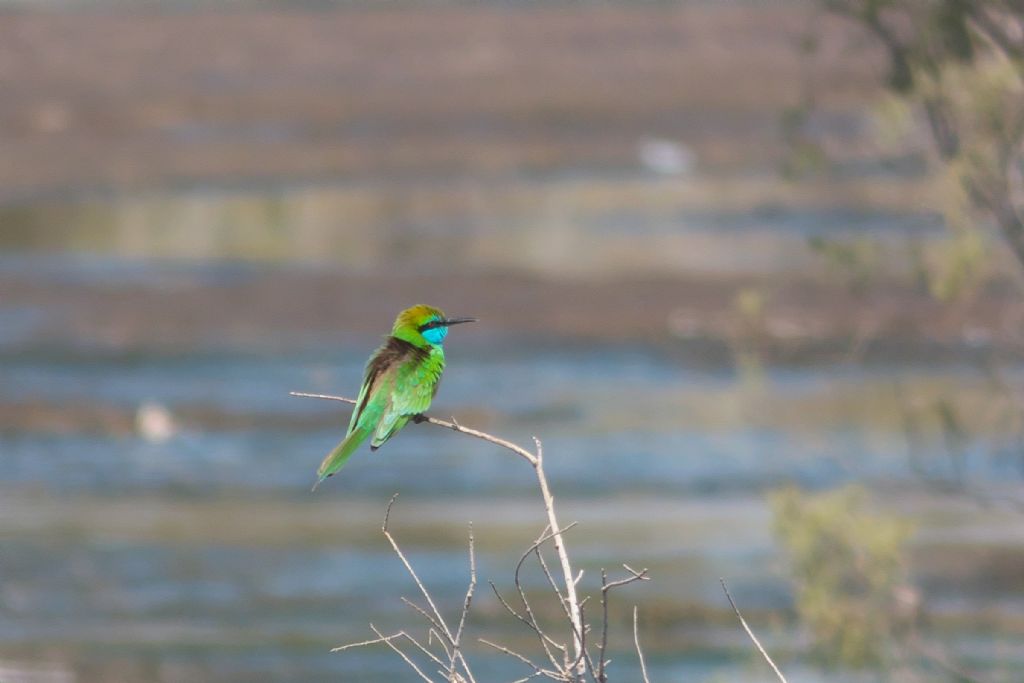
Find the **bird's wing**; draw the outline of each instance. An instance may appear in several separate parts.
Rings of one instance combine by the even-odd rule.
[[[381,381],[381,388],[388,388],[388,403],[378,424],[371,442],[371,447],[378,448],[405,425],[411,417],[427,410],[436,391],[441,372],[444,366],[443,359],[418,359],[417,361],[398,365],[388,371]]]
[[[406,347],[393,337],[389,337],[387,341],[375,351],[367,363],[361,388],[356,400],[356,407],[352,414],[347,432],[352,434],[366,410],[368,404],[382,386],[381,380],[392,370],[401,364],[408,352]],[[390,383],[385,381],[385,385]]]
[[[380,368],[375,366],[375,360],[378,358],[376,353],[371,359],[366,368],[362,384],[356,400],[356,406],[351,416],[346,435],[351,434],[355,429],[365,409],[373,388],[380,374]]]
[[[401,415],[396,415],[392,413],[387,413],[378,425],[371,441],[371,449],[375,450],[381,446],[397,432],[408,423],[411,416]]]
[[[369,435],[373,432],[372,448],[378,447],[406,424],[413,415],[423,412],[429,405],[443,366],[443,356],[435,357],[405,341],[390,336],[385,344],[376,350],[368,362],[345,439],[324,458],[318,470],[317,485],[342,468],[352,454]]]

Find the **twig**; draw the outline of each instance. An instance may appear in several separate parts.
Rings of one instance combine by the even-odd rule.
[[[474,593],[477,580],[474,541],[472,524],[470,524],[468,537],[470,576],[470,581],[465,596],[457,630],[454,639],[448,668],[449,672],[454,672],[456,661],[460,653],[460,644],[466,620]]]
[[[539,546],[535,545],[532,550],[552,591],[558,599],[559,603],[565,613],[567,618],[571,620],[571,613],[569,608],[567,599],[563,595],[550,571],[544,558],[540,551]]]
[[[595,668],[586,647],[585,639],[587,631],[587,627],[583,612],[584,605],[589,598],[585,598],[578,603],[579,613],[579,622],[582,626],[582,630],[577,631],[568,599],[563,597],[554,579],[540,550],[540,543],[553,538],[555,534],[549,534],[533,546],[532,550],[545,577],[558,600],[573,630],[574,634],[579,636],[580,648],[576,652],[575,659],[570,663],[564,647],[560,648],[565,658],[564,667],[567,673],[567,678],[571,680],[573,675],[571,672],[581,666],[581,657],[585,659],[584,665],[589,667],[592,677],[596,679],[593,674]],[[572,581],[573,586],[578,584],[583,574],[582,569],[578,576]],[[575,522],[562,529],[563,533],[576,525]],[[518,580],[518,566],[517,568],[517,584]],[[521,596],[525,602],[525,595]]]
[[[338,396],[324,394],[290,391],[289,395],[297,397],[302,397],[323,399],[337,401],[354,405],[358,402],[356,400]]]
[[[564,580],[572,630],[576,675],[578,681],[585,680],[586,670],[584,640],[584,628],[572,568],[562,535],[564,530],[559,526],[554,507],[554,498],[551,493],[543,466],[543,448],[540,440],[534,437],[536,452],[533,453],[511,442],[478,430],[463,426],[455,421],[447,421],[424,415],[417,422],[425,422],[471,436],[502,447],[524,459],[533,467],[540,488],[546,511],[556,553],[559,558]],[[353,399],[333,395],[302,392],[289,392],[294,396],[331,400],[354,404]],[[404,564],[412,571],[407,562],[402,557]],[[450,631],[443,634],[450,638]],[[432,609],[436,610],[428,597]],[[397,545],[391,540],[396,549]]]
[[[544,676],[553,680],[562,680],[560,672],[544,669],[540,667],[523,655],[503,646],[482,638],[478,638],[478,641],[518,660],[524,663],[534,669],[534,674],[527,678],[519,679],[519,681],[526,681],[539,676]]]
[[[448,421],[424,415],[421,421],[454,431],[472,436],[502,447],[515,453],[532,464],[536,463],[536,457],[525,449],[511,442],[478,430],[465,427],[453,420]],[[354,405],[356,401],[350,398],[333,395],[291,391],[290,396],[313,398],[343,402]]]
[[[536,672],[528,676],[517,679],[511,682],[514,683],[527,683],[532,680],[539,677],[539,676],[544,675],[540,672]]]
[[[572,629],[574,652],[576,660],[576,678],[582,682],[586,675],[584,658],[586,653],[583,640],[584,636],[583,622],[575,585],[574,577],[565,543],[555,514],[554,499],[550,491],[543,466],[543,448],[540,440],[535,436],[536,455],[531,464],[535,472],[544,502],[553,539],[553,544],[560,561],[566,590],[566,597],[569,606]]]
[[[420,677],[420,678],[428,683],[433,683],[432,679],[428,677],[410,657],[396,645],[390,641],[399,635],[406,635],[402,633],[386,637],[371,623],[370,628],[379,638],[379,642],[384,642],[404,660]]]
[[[729,591],[724,578],[720,578],[720,583],[727,598],[742,626],[762,656],[782,683],[788,683],[786,679],[763,647],[754,633],[740,612],[733,599]]]
[[[435,640],[444,652],[446,657],[450,656],[449,650],[444,638],[440,634],[436,628],[431,627],[428,631],[428,643],[432,644]],[[444,665],[439,659],[438,661],[435,655],[435,659],[439,665],[444,666]],[[422,609],[417,606],[419,605],[412,605],[415,607],[422,612]],[[403,601],[407,604],[412,604],[408,602],[403,597]]]
[[[638,632],[638,609],[634,604],[633,613],[633,627],[634,641],[640,664],[643,682],[644,683],[650,683],[647,671],[644,656],[640,644]]]
[[[354,643],[332,648],[329,652],[341,652],[350,649],[383,643],[400,638],[405,638],[409,641],[429,658],[440,666],[444,666],[443,662],[432,652],[413,637],[403,630],[396,633],[390,636],[385,636],[365,641]]]
[[[569,668],[569,657],[566,647],[546,634],[541,627],[533,611],[521,582],[520,575],[524,561],[539,545],[550,538],[549,526],[527,551],[523,553],[514,570],[514,583],[527,616],[541,643],[553,667],[559,670],[559,664],[547,647],[547,643],[551,643],[562,655],[563,659],[562,668]],[[555,592],[564,610],[565,605],[557,588],[555,588]]]
[[[428,657],[428,658],[439,666],[444,667],[444,662],[427,647],[426,647],[413,637],[404,631],[400,633],[405,637],[416,647]],[[428,633],[428,639],[431,633],[435,633],[431,629]],[[440,639],[438,642],[441,643]]]
[[[351,649],[382,643],[389,639],[397,638],[403,634],[403,632],[399,632],[390,636],[386,636],[359,642],[344,645],[332,648],[329,652],[333,653],[345,651]]]
[[[542,569],[557,598],[573,628],[575,637],[579,637],[582,644],[581,633],[575,630],[575,624],[572,619],[572,613],[560,591],[539,551],[541,545],[555,537],[555,533],[550,531],[549,525],[541,535],[523,554],[517,564],[514,573],[514,582],[524,607],[538,634],[542,639],[542,646],[544,640],[550,642],[561,651],[564,659],[564,668],[567,672],[574,667],[570,662],[566,648],[549,637],[541,628],[532,610],[521,582],[520,576],[524,562],[531,554],[535,554]],[[583,652],[582,646],[579,651],[574,649],[575,658],[572,663],[577,663]],[[562,529],[562,533],[576,526],[575,522]],[[557,667],[557,662],[549,655],[553,666]]]
[[[443,636],[443,626],[438,623],[435,617],[426,610],[408,598],[403,596],[400,599],[404,604],[418,613],[432,625],[430,632],[436,634],[440,645],[445,651],[447,657],[450,653],[447,642],[447,638]]]
[[[389,636],[383,636],[373,639],[336,647],[330,650],[331,653],[340,652],[355,648],[368,646],[376,644],[383,643],[400,638],[405,638],[409,641],[435,663],[444,667],[444,663],[431,651],[412,636],[403,630]]]
[[[398,496],[397,492],[392,497],[387,506],[381,530],[426,600],[432,613],[432,617],[413,603],[403,598],[406,603],[418,609],[435,627],[453,649],[450,656],[460,662],[469,681],[476,683],[463,656],[456,646],[456,641],[442,615],[433,600],[430,594],[403,553],[389,530],[390,513],[393,505]],[[454,678],[454,667],[447,672],[450,679]]]
[[[526,625],[537,634],[541,645],[549,661],[554,668],[558,669],[558,663],[553,654],[548,646],[549,643],[564,653],[564,647],[550,638],[541,630],[529,608],[528,602],[526,605],[527,611],[531,618],[529,619],[520,614],[505,600],[496,587],[493,582],[489,582],[495,595],[506,610],[517,619]]]
[[[622,566],[629,572],[630,576],[611,582],[607,581],[607,572],[602,568],[601,573],[602,582],[601,589],[601,601],[603,612],[601,641],[600,641],[597,672],[596,678],[599,683],[606,683],[607,679],[605,669],[607,664],[605,657],[607,646],[607,639],[609,623],[608,608],[608,595],[611,590],[638,581],[644,581],[649,580],[646,568],[639,572],[624,564]]]
[[[609,623],[607,594],[608,590],[607,575],[606,570],[602,568],[601,572],[602,588],[602,607],[603,611],[601,640],[598,652],[598,667],[597,678],[599,683],[603,683],[607,680],[605,672],[608,627]]]
[[[589,631],[589,627],[586,620],[585,607],[586,598],[579,603],[579,616],[582,626],[582,630],[580,638],[580,653],[568,669],[575,672],[582,678],[589,670],[591,678],[594,679],[595,667],[587,648],[586,636]],[[578,673],[582,670],[582,674]]]

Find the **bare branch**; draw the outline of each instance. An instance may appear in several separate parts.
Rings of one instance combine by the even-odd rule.
[[[595,672],[596,670],[587,648],[586,639],[586,635],[589,631],[584,610],[584,600],[579,603],[579,616],[582,627],[580,637],[580,650],[575,659],[568,669],[582,680],[589,670],[592,679],[596,680]]]
[[[443,636],[443,626],[438,623],[435,618],[426,610],[408,598],[403,596],[400,599],[403,603],[418,613],[428,621],[432,626],[431,632],[436,634],[440,644],[445,650],[446,657],[449,653],[447,638]]]
[[[457,642],[440,611],[434,602],[429,592],[400,548],[389,529],[390,512],[398,494],[392,496],[387,506],[382,526],[383,533],[430,607],[430,613],[406,598],[402,598],[403,602],[417,610],[436,628],[438,633],[453,647],[450,652],[446,646],[445,651],[453,660],[457,660],[462,666],[467,678],[473,683],[476,683],[463,655],[458,651]],[[448,671],[449,680],[453,680],[455,675],[453,665]],[[475,583],[475,575],[473,581]]]
[[[528,676],[514,680],[512,683],[527,683],[532,680],[542,675],[542,673],[536,672]]]
[[[586,670],[583,622],[572,568],[562,535],[564,530],[559,526],[554,507],[554,498],[550,490],[543,466],[543,445],[537,437],[533,437],[536,453],[531,452],[511,442],[478,430],[463,426],[454,420],[447,421],[424,415],[417,415],[415,422],[424,422],[471,436],[502,447],[529,462],[535,473],[544,503],[553,540],[553,544],[561,565],[571,626],[576,670],[575,677],[577,681],[585,680]],[[344,397],[303,392],[289,392],[295,396],[331,400],[354,404],[355,400]],[[442,634],[451,641],[453,637],[421,583],[413,575],[444,629]],[[411,574],[413,570],[398,549],[396,544],[385,529],[385,534]]]
[[[470,524],[468,541],[469,553],[470,581],[466,592],[457,630],[454,639],[448,668],[449,672],[454,673],[456,661],[460,653],[460,644],[462,635],[464,631],[465,622],[469,611],[477,580],[476,571],[475,551],[472,524]],[[467,669],[467,675],[472,678]]]
[[[489,582],[495,595],[507,611],[520,621],[525,624],[538,635],[541,645],[553,668],[558,668],[558,663],[550,649],[548,643],[560,650],[564,653],[564,647],[551,639],[544,633],[536,622],[527,602],[526,607],[530,620],[520,614],[513,608],[509,604],[499,592],[493,582]]]
[[[525,449],[511,442],[481,431],[463,426],[452,419],[448,421],[424,415],[420,421],[478,438],[509,450],[535,465],[536,459],[534,455]],[[292,391],[288,393],[293,396],[336,401],[355,405],[355,400],[350,398],[332,395]]]
[[[525,681],[539,676],[543,676],[555,680],[562,680],[562,677],[558,671],[547,670],[540,667],[526,657],[506,647],[485,639],[479,637],[478,641],[518,660],[529,666],[534,670],[534,674],[527,678],[518,680]]]
[[[394,494],[388,505],[382,529],[385,536],[417,586],[429,605],[441,634],[452,643],[452,636],[450,630],[428,591],[420,579],[389,531],[388,526],[389,517],[392,505],[398,494]]]
[[[386,636],[364,641],[344,645],[333,648],[330,651],[331,653],[340,652],[351,649],[382,643],[389,639],[392,639],[401,636],[403,632],[399,632],[390,636]]]
[[[535,555],[539,565],[552,590],[558,599],[568,619],[572,619],[567,600],[562,594],[548,567],[546,562],[538,546],[534,546],[533,553]]]
[[[742,626],[764,659],[769,665],[781,683],[788,683],[786,679],[763,647],[754,633],[740,612],[733,599],[728,589],[724,578],[720,578],[720,583],[727,598]]]
[[[624,563],[623,566],[631,575],[619,580],[608,582],[607,572],[602,568],[601,573],[602,582],[601,589],[601,602],[603,611],[601,640],[599,650],[597,673],[596,677],[599,683],[606,683],[607,679],[605,668],[607,663],[605,656],[607,645],[607,639],[609,623],[608,608],[608,597],[611,590],[639,581],[649,580],[646,568],[638,572]]]
[[[404,631],[400,633],[432,661],[443,668],[445,663],[427,647],[423,645],[415,638]],[[435,632],[431,629],[428,633],[428,637]],[[439,640],[437,642],[443,646],[443,642]]]
[[[605,669],[607,663],[606,656],[608,627],[609,623],[607,593],[608,589],[607,574],[606,570],[602,568],[601,572],[602,588],[602,607],[603,611],[601,639],[598,652],[598,663],[597,678],[599,683],[603,683],[607,680]]]
[[[426,647],[413,637],[403,630],[389,636],[383,636],[373,639],[339,646],[331,649],[330,653],[341,652],[351,649],[383,643],[396,639],[404,637],[437,664],[443,666],[443,662]]]
[[[576,592],[576,586],[568,554],[555,513],[554,498],[550,491],[543,466],[543,449],[541,440],[534,436],[536,455],[532,463],[544,502],[553,539],[553,544],[560,561],[564,580],[573,634],[573,644],[576,657],[576,676],[578,680],[583,680],[586,674],[583,660],[585,656],[583,622]]]
[[[634,604],[633,613],[633,626],[634,642],[640,664],[643,682],[644,683],[650,683],[642,650],[640,644],[638,632],[638,611],[636,606]]]
[[[393,504],[399,495],[396,491],[392,496],[389,501],[386,508],[384,519],[382,525],[382,532],[385,534],[389,534],[389,522],[390,514]]]
[[[540,544],[544,543],[552,537],[547,527],[540,537],[524,552],[516,566],[514,573],[514,583],[532,627],[538,635],[553,667],[558,668],[558,663],[547,647],[548,642],[562,653],[565,666],[569,663],[566,647],[553,639],[544,632],[532,610],[521,582],[520,575],[523,564],[528,556],[538,548]],[[555,592],[561,602],[563,598],[556,587]],[[567,616],[570,613],[566,609]],[[570,525],[567,529],[574,526]]]
[[[549,569],[539,548],[549,540],[557,537],[548,526],[541,535],[523,554],[517,564],[514,573],[514,582],[529,619],[522,618],[506,605],[507,609],[529,625],[537,633],[553,667],[563,670],[566,680],[578,680],[586,675],[588,665],[591,671],[596,670],[584,646],[585,628],[582,613],[582,603],[577,604],[580,628],[578,629],[573,619],[569,601],[562,594]],[[579,649],[574,648],[573,658],[571,662],[566,648],[549,637],[540,626],[532,610],[520,577],[525,561],[531,554],[535,555],[542,570],[549,584],[560,603],[573,632],[574,642],[579,642]],[[561,667],[546,646],[548,641],[562,653],[564,661]],[[576,526],[575,522],[561,530],[561,534]]]
[[[550,525],[520,559],[515,570],[515,582],[521,598],[532,618],[536,621],[530,609],[522,586],[519,577],[524,561],[531,553],[535,555],[546,579],[563,608],[574,636],[574,646],[578,643],[580,647],[574,647],[574,659],[570,662],[564,646],[556,645],[565,657],[565,666],[568,671],[578,667],[577,675],[581,677],[585,675],[585,668],[582,661],[585,657],[592,671],[594,667],[583,645],[584,639],[584,621],[582,617],[582,603],[576,603],[576,612],[572,611],[572,604],[569,599],[563,596],[554,579],[540,550],[543,543],[559,537],[563,533],[575,527],[577,523],[573,522],[558,533],[550,531]],[[575,580],[571,584],[575,586]]]
[[[420,678],[428,683],[433,683],[432,679],[427,676],[411,658],[407,655],[396,645],[391,641],[399,635],[406,635],[402,633],[390,636],[385,637],[372,623],[370,627],[373,632],[379,636],[379,641],[385,643],[394,651],[418,674]]]
[[[431,627],[428,631],[428,643],[431,644],[436,641],[438,645],[442,648],[446,657],[451,656],[445,640],[435,628]],[[421,608],[413,604],[412,606],[419,610],[423,614],[425,615]],[[443,666],[443,664],[439,661],[438,663]],[[410,604],[408,601],[406,604]]]
[[[299,397],[316,398],[337,401],[355,405],[358,401],[349,398],[331,395],[314,393],[290,391],[288,395]]]
[[[627,585],[639,581],[645,581],[649,580],[648,569],[644,569],[639,572],[633,570],[624,564],[623,567],[627,569],[632,575],[612,582],[602,587],[602,591],[605,593],[612,589]]]
[[[579,619],[582,630],[577,631],[568,599],[562,595],[542,553],[539,549],[543,543],[555,536],[547,531],[551,528],[547,527],[544,534],[531,548],[549,585],[559,601],[574,633],[578,635],[582,647],[575,652],[575,658],[571,664],[564,647],[559,648],[565,658],[565,669],[572,670],[580,662],[580,658],[585,656],[591,671],[596,670],[586,651],[585,642],[586,624],[582,612],[584,604],[588,598],[584,598],[578,605],[580,614]],[[582,569],[573,581],[574,586],[578,584],[584,574]],[[576,521],[562,529],[562,533],[576,526]],[[520,561],[520,567],[526,556],[525,554]]]

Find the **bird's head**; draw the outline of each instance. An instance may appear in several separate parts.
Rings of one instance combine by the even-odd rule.
[[[439,346],[443,343],[448,331],[449,326],[469,322],[475,322],[475,318],[466,317],[456,318],[447,318],[441,310],[423,304],[414,306],[403,311],[396,317],[392,332],[392,336],[409,342],[418,347],[424,348],[428,345]]]

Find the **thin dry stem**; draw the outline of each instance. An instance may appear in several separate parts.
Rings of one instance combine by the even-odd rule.
[[[740,612],[733,599],[729,591],[724,578],[720,578],[720,583],[727,598],[742,626],[763,658],[772,669],[778,679],[783,683],[788,683],[786,679],[764,648]]]
[[[540,626],[532,610],[521,582],[520,575],[524,562],[531,554],[535,554],[543,571],[574,629],[576,625],[572,623],[571,612],[548,569],[538,549],[542,544],[555,537],[555,533],[548,526],[541,535],[523,554],[517,564],[514,573],[514,582],[528,616],[533,625],[534,629],[542,639],[551,642],[563,654],[563,661],[562,668],[568,672],[572,667],[566,647],[556,642],[547,635]],[[563,533],[576,525],[575,521],[562,530]],[[552,665],[558,668],[559,664],[551,657]],[[580,655],[576,654],[576,658],[572,662],[577,662]]]
[[[331,649],[330,652],[334,653],[356,648],[368,646],[381,643],[400,638],[405,638],[438,665],[444,666],[443,662],[433,653],[412,636],[403,630],[391,635],[336,647]]]
[[[452,648],[450,655],[453,662],[447,673],[449,680],[455,680],[456,673],[454,665],[455,659],[461,664],[468,680],[475,683],[470,669],[458,647],[456,640],[429,592],[402,551],[389,530],[390,513],[393,505],[398,496],[396,492],[389,501],[382,526],[382,531],[430,607],[431,615],[411,602],[403,598],[406,603],[414,607],[431,622]],[[472,581],[475,585],[475,575]]]
[[[567,617],[571,623],[571,613],[569,608],[567,599],[562,593],[548,567],[543,555],[540,551],[539,546],[534,546],[533,552],[552,591],[558,599]]]
[[[388,636],[382,635],[372,623],[370,627],[379,638],[333,648],[331,652],[339,652],[349,649],[383,642],[399,655],[423,680],[432,681],[405,652],[394,643],[395,639],[404,637],[440,668],[439,672],[451,683],[475,683],[475,679],[459,647],[469,606],[476,583],[474,540],[470,529],[470,583],[460,619],[458,633],[453,635],[429,593],[389,530],[390,514],[398,493],[389,500],[381,527],[382,531],[429,605],[430,612],[404,597],[400,598],[404,603],[421,614],[432,625],[428,632],[431,646],[435,637],[448,662],[444,661],[416,639],[404,631]],[[464,674],[457,671],[460,665]]]
[[[585,680],[585,655],[583,622],[572,569],[567,549],[555,513],[554,498],[550,491],[543,466],[543,448],[540,440],[535,436],[536,455],[531,463],[535,472],[544,502],[552,535],[554,548],[559,558],[564,579],[572,629],[574,651],[576,662],[576,675],[579,681]]]
[[[421,421],[481,439],[509,450],[523,458],[532,464],[536,463],[536,457],[525,449],[511,442],[478,430],[462,426],[452,418],[450,422],[425,415]],[[356,401],[350,398],[333,395],[293,391],[288,393],[293,396],[322,399],[342,402],[354,405]]]
[[[407,597],[402,596],[400,599],[404,604],[418,613],[432,625],[431,632],[435,633],[438,639],[440,645],[445,651],[447,657],[450,653],[447,642],[447,637],[443,637],[443,626],[439,624],[436,620],[430,613]]]
[[[623,567],[631,576],[608,583],[607,573],[603,568],[601,572],[602,583],[601,590],[601,601],[603,613],[602,624],[602,633],[599,648],[597,673],[596,678],[599,683],[606,683],[607,679],[606,670],[607,661],[605,657],[607,646],[607,639],[609,622],[608,607],[608,599],[610,591],[616,588],[624,586],[634,582],[649,580],[646,568],[638,572],[624,563]]]
[[[392,642],[394,638],[405,634],[402,632],[393,636],[385,636],[371,623],[370,628],[379,638],[379,642],[384,642],[403,659],[410,668],[418,674],[420,678],[428,683],[433,683],[432,679],[430,679],[408,655]]]
[[[392,635],[344,645],[332,648],[330,651],[332,653],[345,651],[351,649],[377,644],[381,643],[390,638],[395,638],[400,636],[404,632],[399,632]]]
[[[640,664],[643,683],[650,683],[643,653],[641,648],[638,631],[638,609],[634,604],[633,613],[633,628],[634,642]]]
[[[477,582],[474,538],[472,524],[470,524],[468,538],[470,577],[470,581],[465,596],[457,630],[453,640],[452,649],[449,662],[448,671],[454,673],[456,661],[460,654],[460,645],[465,623],[471,604]]]
[[[584,645],[584,627],[572,568],[562,535],[564,530],[559,526],[555,512],[554,502],[543,466],[543,448],[540,440],[534,437],[536,450],[535,454],[511,442],[478,430],[463,426],[454,420],[448,421],[422,415],[416,422],[424,422],[471,436],[502,447],[524,459],[533,467],[542,495],[556,553],[559,558],[564,580],[573,640],[575,676],[578,681],[586,680],[586,651]],[[289,392],[294,396],[331,400],[354,404],[354,399],[332,395],[301,392]],[[442,619],[438,619],[444,627],[444,635],[448,638],[453,638]],[[432,610],[439,616],[430,596],[426,595]],[[412,574],[412,568],[400,553],[401,560]],[[389,540],[398,553],[397,545],[389,535]],[[417,578],[421,591],[425,591]]]
[[[544,669],[540,667],[523,655],[512,650],[506,647],[485,639],[479,637],[478,641],[518,660],[533,668],[534,672],[530,677],[519,679],[514,683],[518,683],[525,681],[541,676],[554,680],[564,680],[562,674],[557,671]]]
[[[538,637],[541,646],[550,663],[555,669],[559,668],[558,662],[551,650],[549,644],[559,650],[564,654],[565,650],[564,646],[556,642],[552,639],[539,627],[529,607],[529,604],[524,602],[530,618],[525,617],[517,612],[504,598],[497,589],[493,582],[489,582],[495,595],[506,610],[517,619],[529,627]]]

